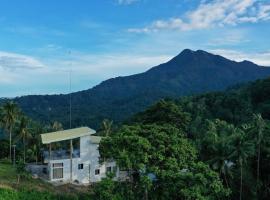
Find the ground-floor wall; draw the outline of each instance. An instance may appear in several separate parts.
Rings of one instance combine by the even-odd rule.
[[[114,161],[110,162],[105,162],[102,164],[99,163],[98,160],[92,159],[87,159],[76,158],[72,159],[72,161],[69,159],[57,160],[53,160],[48,163],[48,165],[50,181],[74,182],[76,183],[83,184],[87,184],[100,181],[102,178],[106,177],[106,174],[110,172],[114,172],[116,174],[116,178],[120,177],[119,176],[119,170]],[[62,175],[61,173],[60,175],[61,171],[62,169]]]

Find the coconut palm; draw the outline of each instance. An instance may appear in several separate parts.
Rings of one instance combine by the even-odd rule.
[[[112,130],[113,121],[107,120],[109,119],[104,119],[102,123],[102,131],[107,138],[110,134],[111,134]]]
[[[37,164],[38,160],[38,156],[40,152],[41,144],[41,139],[40,134],[44,133],[42,132],[44,131],[42,126],[38,124],[35,124],[33,128],[33,132],[31,141],[32,143],[32,150],[35,156],[35,160]]]
[[[256,172],[257,180],[257,190],[258,188],[259,182],[260,170],[260,166],[261,148],[261,144],[264,138],[264,130],[266,125],[261,115],[259,114],[254,114],[253,118],[254,124],[253,131],[256,135],[256,140],[257,158],[257,174]]]
[[[54,121],[52,125],[52,130],[54,131],[58,131],[63,130],[63,125],[59,122],[58,121]]]
[[[218,172],[219,172],[220,177],[224,178],[226,185],[229,189],[229,186],[228,177],[231,176],[231,170],[233,166],[233,163],[230,161],[229,156],[230,155],[229,152],[230,148],[231,148],[226,137],[223,137],[216,143],[214,148],[212,149],[214,150],[212,158],[208,162],[213,169]]]
[[[247,139],[247,136],[244,131],[238,128],[235,128],[235,133],[233,136],[232,134],[231,143],[232,150],[230,156],[231,159],[235,159],[239,166],[240,170],[240,182],[239,199],[241,200],[242,198],[243,178],[243,165],[247,164],[247,160],[254,154],[254,146],[252,142]]]
[[[18,139],[22,139],[23,143],[23,160],[24,164],[26,160],[26,140],[30,139],[32,136],[30,132],[29,131],[29,122],[30,122],[28,118],[24,116],[21,116],[19,120],[18,129],[17,141]]]
[[[7,131],[9,134],[9,139],[10,147],[9,156],[11,160],[12,150],[12,131],[17,118],[19,113],[19,108],[18,110],[17,104],[11,101],[7,102],[3,105],[2,123],[4,127]]]

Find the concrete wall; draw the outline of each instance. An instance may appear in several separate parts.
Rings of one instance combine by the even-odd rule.
[[[90,140],[90,136],[85,136],[80,138],[80,158],[73,158],[72,161],[72,182],[76,181],[76,182],[80,183],[87,184],[91,182],[96,182],[100,181],[103,177],[106,177],[106,167],[112,167],[116,166],[116,162],[106,162],[101,165],[99,163],[99,159],[100,155],[98,149],[98,144],[93,144]],[[69,182],[71,177],[70,174],[71,168],[70,170],[71,164],[70,159],[65,159],[61,160],[51,160],[48,165],[49,166],[50,172],[51,181],[58,181]],[[52,179],[53,169],[53,163],[63,163],[63,179]],[[96,168],[100,170],[100,174],[96,175],[95,176],[95,172]],[[78,169],[78,164],[83,164],[83,169]],[[116,177],[120,176],[119,175],[119,171],[117,168]]]

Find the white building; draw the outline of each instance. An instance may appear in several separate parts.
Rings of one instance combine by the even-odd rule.
[[[54,182],[60,181],[63,182],[68,182],[82,184],[87,184],[100,181],[107,173],[111,172],[115,173],[117,179],[119,176],[119,170],[114,161],[107,161],[100,164],[99,160],[100,156],[98,148],[102,137],[94,136],[92,135],[96,133],[94,130],[87,127],[81,127],[67,130],[41,134],[42,143],[48,146],[48,151],[45,151],[44,162],[47,166],[47,170],[49,181]]]

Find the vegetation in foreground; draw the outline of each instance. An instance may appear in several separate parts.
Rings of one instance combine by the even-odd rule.
[[[75,186],[64,185],[64,186],[55,187],[39,179],[34,179],[27,173],[22,169],[23,163],[17,163],[16,168],[11,164],[9,160],[0,160],[0,200],[36,200],[34,199],[42,200],[46,200],[50,199],[54,200],[64,200],[89,199],[87,193],[89,193],[89,188],[75,188]]]
[[[215,199],[269,199],[270,164],[270,124],[269,120],[270,114],[270,91],[270,78],[238,89],[232,89],[226,92],[210,93],[198,96],[181,98],[180,100],[163,100],[152,106],[145,111],[137,115],[119,128],[113,129],[111,121],[106,120],[103,124],[104,129],[99,133],[105,136],[100,145],[100,150],[102,158],[114,158],[122,169],[127,170],[129,175],[128,180],[121,182],[114,182],[110,176],[92,187],[91,191],[87,191],[89,198],[104,200],[112,199],[116,200],[163,199],[171,199],[175,200],[192,199],[210,200]],[[3,106],[1,117],[3,130],[14,142],[18,132],[22,137],[17,141],[19,150],[18,158],[28,160],[39,160],[39,153],[27,153],[36,151],[34,146],[38,144],[33,142],[25,136],[27,131],[33,136],[43,131],[32,131],[33,124],[21,131],[21,118],[16,114],[13,123]],[[50,189],[43,191],[33,187],[29,184],[26,191],[40,192],[41,198],[49,191],[47,199],[59,198]],[[8,189],[1,189],[1,196],[8,195],[23,195],[25,189],[17,188],[11,185],[12,190]],[[1,140],[3,149],[1,157],[9,157],[10,141]],[[13,179],[9,177],[12,173],[17,175],[18,171],[10,172],[6,175],[9,181]],[[55,123],[56,127],[61,127],[59,123]]]

